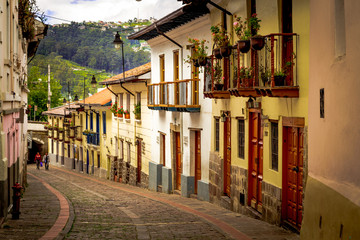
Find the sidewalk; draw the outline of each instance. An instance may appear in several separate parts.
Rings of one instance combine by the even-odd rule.
[[[0,239],[54,239],[58,236],[61,236],[61,232],[68,220],[69,209],[65,208],[69,206],[66,199],[61,194],[46,183],[31,174],[28,174],[28,185],[25,190],[20,205],[20,218],[17,220],[11,220],[11,214],[8,215],[8,219],[4,222],[0,229]],[[65,213],[66,218],[63,217]],[[44,171],[43,169],[38,171]]]

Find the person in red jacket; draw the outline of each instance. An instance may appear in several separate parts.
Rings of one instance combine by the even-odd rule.
[[[39,168],[39,167],[41,159],[41,156],[38,151],[37,154],[35,156],[35,160],[37,168],[38,170]]]

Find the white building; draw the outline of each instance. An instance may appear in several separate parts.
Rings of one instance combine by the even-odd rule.
[[[203,99],[204,79],[203,67],[197,68],[184,61],[187,55],[191,55],[192,50],[188,38],[193,38],[210,40],[210,18],[207,9],[199,11],[194,7],[190,8],[186,6],[175,11],[127,38],[137,40],[146,40],[151,48],[151,65],[152,80],[148,87],[148,106],[152,111],[153,116],[152,120],[152,161],[149,166],[149,188],[156,191],[160,190],[169,193],[180,190],[182,195],[188,197],[193,193],[197,194],[197,198],[209,201],[209,160],[211,132],[211,120],[212,104],[210,99]],[[206,43],[210,50],[210,44]],[[202,71],[197,75],[198,70]]]

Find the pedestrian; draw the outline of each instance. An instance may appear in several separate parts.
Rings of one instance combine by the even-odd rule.
[[[50,161],[47,153],[46,152],[43,158],[43,161],[45,165],[45,170],[49,170],[49,163]]]
[[[35,160],[37,168],[38,170],[39,168],[39,167],[41,160],[41,156],[38,151],[37,154],[35,156]]]

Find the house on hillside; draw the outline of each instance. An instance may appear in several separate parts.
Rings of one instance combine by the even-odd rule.
[[[209,200],[209,160],[211,132],[212,100],[203,98],[204,82],[204,67],[195,66],[191,63],[184,62],[186,56],[194,57],[194,49],[187,38],[210,40],[211,36],[210,31],[211,21],[207,7],[199,8],[190,4],[173,12],[149,26],[129,36],[128,39],[141,40],[146,40],[151,48],[152,75],[151,82],[148,86],[148,98],[147,107],[152,111],[152,156],[150,164],[149,186],[151,190],[157,190],[169,193],[178,192],[182,195],[188,197],[193,194],[200,199]],[[205,45],[210,49],[210,44],[206,41]]]
[[[151,153],[152,145],[151,138],[153,131],[153,117],[151,112],[147,107],[147,86],[151,78],[151,62],[127,71],[123,74],[116,75],[99,83],[107,87],[112,94],[111,97],[112,98],[111,117],[112,127],[108,129],[111,139],[108,155],[110,159],[110,164],[111,180],[147,188],[149,183],[149,163],[151,160]]]

